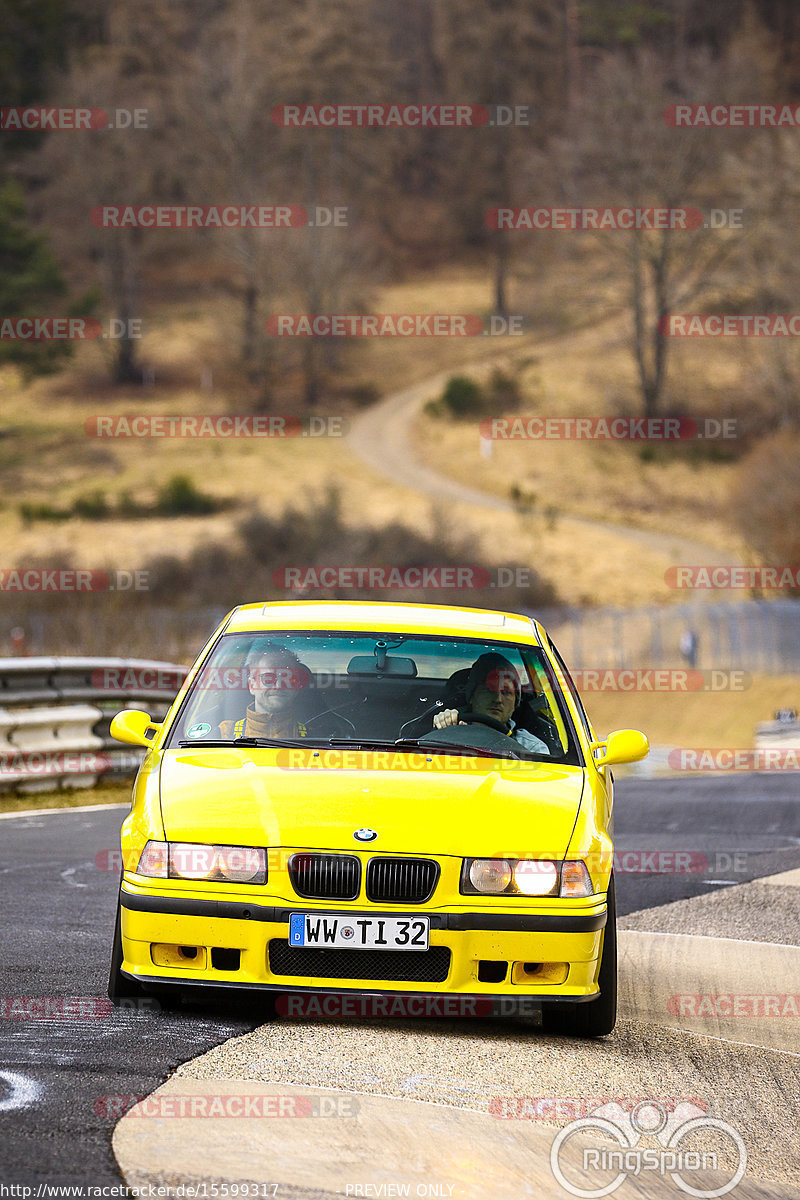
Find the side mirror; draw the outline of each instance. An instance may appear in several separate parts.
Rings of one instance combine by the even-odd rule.
[[[110,726],[111,736],[123,743],[139,746],[150,747],[153,742],[155,734],[160,727],[159,723],[154,722],[146,712],[134,709],[126,709],[117,714],[113,719]],[[147,737],[148,728],[154,731],[153,736]]]
[[[589,748],[593,751],[602,749],[603,753],[594,757],[595,767],[635,762],[645,758],[649,752],[649,741],[643,733],[632,729],[613,731],[605,741],[592,742]]]

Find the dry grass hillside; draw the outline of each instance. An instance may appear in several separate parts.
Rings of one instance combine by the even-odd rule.
[[[340,487],[345,519],[378,527],[396,518],[421,530],[431,530],[434,504],[350,454],[347,438],[234,439],[102,439],[86,436],[85,421],[96,414],[211,414],[243,411],[236,383],[225,368],[224,347],[235,329],[238,314],[222,301],[174,302],[146,320],[143,358],[155,368],[154,387],[110,388],[99,342],[81,344],[71,365],[61,374],[24,386],[13,368],[2,371],[3,436],[0,440],[0,469],[4,483],[0,522],[0,560],[5,565],[70,555],[76,565],[138,567],[156,553],[188,554],[200,541],[234,541],[237,522],[253,506],[273,516],[290,503],[304,507],[330,482]],[[411,433],[415,455],[439,472],[506,499],[513,485],[535,498],[531,511],[500,513],[476,505],[438,502],[447,522],[473,545],[483,561],[534,565],[563,598],[578,604],[669,602],[677,597],[664,584],[664,571],[681,556],[682,537],[715,547],[722,562],[742,551],[725,518],[731,463],[693,458],[670,447],[649,462],[639,446],[588,442],[496,442],[491,459],[481,457],[476,423],[438,419],[420,414]],[[556,308],[542,315],[543,337],[370,339],[347,348],[339,397],[320,410],[355,421],[359,410],[347,404],[347,382],[372,381],[384,397],[439,372],[471,373],[498,359],[521,362],[526,412],[551,415],[611,415],[632,391],[633,378],[620,317],[569,330]],[[23,522],[18,508],[24,503],[69,508],[77,498],[99,490],[115,505],[121,494],[148,505],[164,481],[176,473],[186,474],[203,490],[231,505],[211,516]],[[490,289],[486,271],[461,269],[442,277],[389,286],[373,298],[373,312],[486,313]],[[730,366],[703,346],[692,369],[709,373],[709,394],[718,395]],[[204,370],[213,370],[213,388],[200,386]],[[604,522],[604,529],[571,521],[575,517]],[[637,541],[623,527],[644,531]]]

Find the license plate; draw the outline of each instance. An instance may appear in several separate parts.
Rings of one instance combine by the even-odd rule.
[[[355,949],[367,948],[400,951],[423,951],[429,948],[429,919],[425,917],[355,917],[344,914],[312,914],[294,913],[290,915],[289,945],[308,948]]]

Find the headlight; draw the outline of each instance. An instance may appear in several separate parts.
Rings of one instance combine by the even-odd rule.
[[[144,876],[158,878],[175,878],[198,881],[229,882],[264,884],[267,878],[266,849],[258,848],[147,841],[135,873]]]
[[[169,846],[169,876],[193,880],[210,879],[215,873],[217,869],[217,861],[216,850],[214,846],[173,843]]]
[[[495,894],[550,895],[557,892],[558,880],[558,864],[552,861],[540,860],[490,859],[464,860],[461,885],[461,894]]]
[[[542,896],[552,894],[556,889],[558,881],[558,872],[557,863],[550,861],[528,860],[519,860],[514,867],[514,882],[519,892],[525,895],[538,895]]]
[[[509,861],[504,859],[487,859],[483,860],[474,860],[469,864],[468,875],[469,881],[476,892],[496,894],[504,892],[512,881],[512,868]]]
[[[265,851],[261,849],[234,847],[217,847],[217,863],[220,874],[227,880],[234,882],[266,882],[266,869]]]
[[[470,894],[540,896],[558,896],[566,898],[584,898],[594,895],[594,886],[586,864],[581,861],[567,861],[561,864],[553,860],[515,859],[466,859],[463,863],[460,889],[462,894]]]

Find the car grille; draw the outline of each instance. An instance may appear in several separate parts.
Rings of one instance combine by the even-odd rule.
[[[288,866],[291,882],[297,894],[305,898],[324,899],[354,899],[358,896],[360,887],[360,862],[355,856],[345,855],[300,853],[293,855],[289,861]]]
[[[367,866],[366,893],[371,902],[394,903],[423,903],[432,896],[439,874],[439,864],[432,860],[401,858],[373,858]]]
[[[418,952],[390,952],[374,950],[323,950],[289,947],[287,940],[272,940],[269,944],[269,970],[276,975],[337,979],[351,978],[411,982],[444,982],[450,971],[450,948],[437,946]]]

